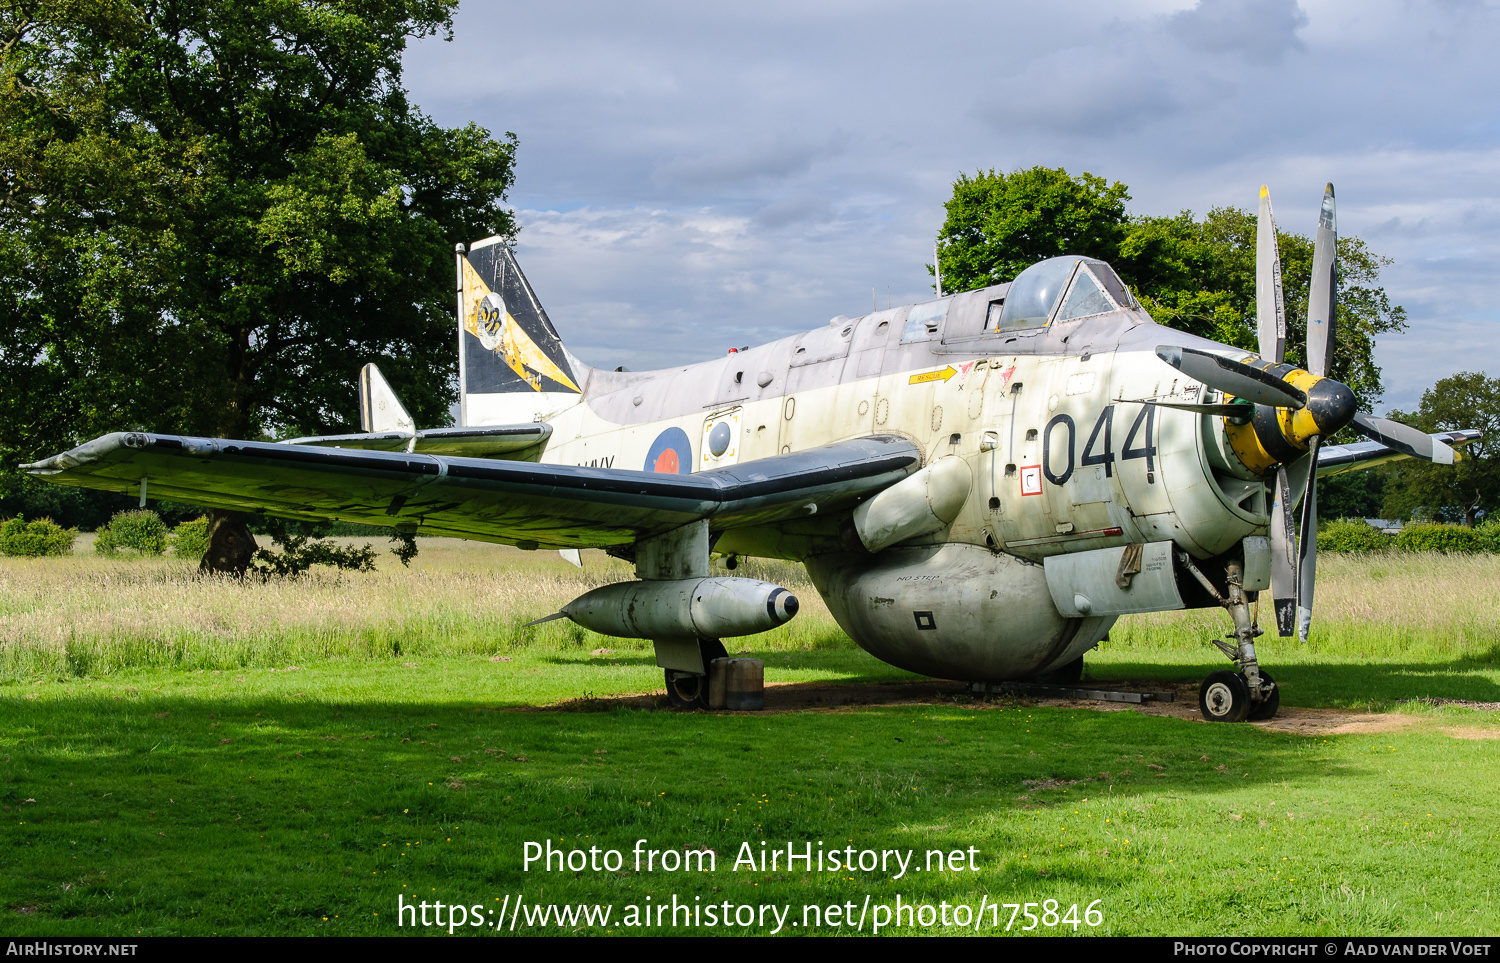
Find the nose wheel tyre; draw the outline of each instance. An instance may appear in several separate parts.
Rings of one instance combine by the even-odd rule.
[[[1246,719],[1251,709],[1251,698],[1248,685],[1242,676],[1232,671],[1222,670],[1211,673],[1200,686],[1200,710],[1205,720],[1213,722],[1239,722]]]
[[[1263,721],[1271,719],[1275,716],[1279,708],[1280,697],[1278,685],[1272,689],[1268,698],[1252,705],[1246,717],[1251,721]],[[1271,675],[1262,669],[1259,674],[1263,683],[1275,683]]]

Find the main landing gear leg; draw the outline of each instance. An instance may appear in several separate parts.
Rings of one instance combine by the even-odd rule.
[[[1214,643],[1236,666],[1237,672],[1222,671],[1211,673],[1200,688],[1200,710],[1206,720],[1236,722],[1248,719],[1258,721],[1272,719],[1279,707],[1279,690],[1269,674],[1258,666],[1254,639],[1262,633],[1255,622],[1243,589],[1244,564],[1236,559],[1226,564],[1227,599],[1221,596],[1220,600],[1231,616],[1236,630],[1227,637],[1235,641],[1235,646],[1214,639]],[[1194,567],[1194,573],[1208,586],[1207,580]]]

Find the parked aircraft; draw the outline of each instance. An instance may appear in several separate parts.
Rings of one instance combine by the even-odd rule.
[[[601,633],[652,640],[674,704],[703,705],[707,662],[724,651],[719,639],[769,630],[796,615],[798,600],[783,587],[731,574],[740,557],[801,561],[841,628],[874,656],[917,673],[968,681],[1078,678],[1083,658],[1124,614],[1221,605],[1232,619],[1231,644],[1214,640],[1233,665],[1203,681],[1199,707],[1210,721],[1272,717],[1281,695],[1256,655],[1258,597],[1268,592],[1280,635],[1310,631],[1315,573],[1315,478],[1408,456],[1449,464],[1475,432],[1426,433],[1358,411],[1351,390],[1326,376],[1335,314],[1334,195],[1327,187],[1316,237],[1305,371],[1284,363],[1285,322],[1270,202],[1262,189],[1257,292],[1259,356],[1157,325],[1107,263],[1079,256],[1045,259],[1007,283],[848,319],[703,363],[647,373],[591,368],[567,350],[502,238],[458,248],[461,427],[419,430],[373,364],[360,373],[363,433],[270,443],[127,432],[111,434],[27,467],[47,480],[291,518],[338,519],[542,549],[601,548],[634,562],[637,579],[593,589],[557,614]],[[1372,441],[1335,447],[1324,440],[1349,424]]]

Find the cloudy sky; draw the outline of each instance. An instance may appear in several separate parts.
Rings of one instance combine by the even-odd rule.
[[[1132,214],[1164,214],[1229,205],[1252,208],[1265,182],[1284,230],[1312,234],[1324,181],[1337,185],[1340,229],[1394,260],[1382,282],[1411,318],[1409,331],[1379,344],[1386,389],[1381,408],[1415,406],[1424,387],[1460,369],[1500,374],[1500,312],[1492,291],[1500,228],[1500,6],[1466,0],[1012,0],[1001,2],[760,0],[754,4],[555,2],[532,5],[467,1],[456,16],[453,41],[424,40],[408,51],[405,81],[416,103],[445,127],[472,122],[519,137],[517,178],[509,197],[522,226],[517,254],[565,341],[587,363],[638,370],[700,360],[865,310],[929,298],[931,247],[957,174],[1043,165],[1099,175],[1130,186]]]

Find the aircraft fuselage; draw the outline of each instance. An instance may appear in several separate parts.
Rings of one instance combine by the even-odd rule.
[[[1105,636],[1117,616],[1060,613],[1043,570],[1048,557],[1143,543],[1170,542],[1200,560],[1219,556],[1268,525],[1265,485],[1240,465],[1210,417],[1132,402],[1147,399],[1200,402],[1204,388],[1162,362],[1154,352],[1163,343],[1232,350],[1158,325],[1138,305],[1012,332],[993,329],[1008,284],[854,318],[838,318],[814,330],[698,364],[648,373],[584,369],[581,395],[531,395],[537,402],[561,400],[561,409],[536,411],[554,430],[540,461],[566,464],[680,473],[710,469],[874,434],[900,434],[918,445],[929,464],[949,457],[962,460],[970,480],[964,506],[945,528],[872,554],[852,545],[838,519],[810,513],[805,523],[715,533],[715,552],[803,561],[841,626],[861,645],[886,661],[932,675],[976,679],[1025,678],[1074,659]],[[517,420],[512,406],[500,418]]]

